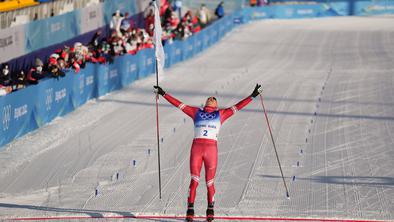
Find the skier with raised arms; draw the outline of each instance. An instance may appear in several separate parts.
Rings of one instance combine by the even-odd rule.
[[[192,118],[194,122],[194,137],[191,149],[190,160],[190,166],[191,180],[189,188],[188,207],[186,214],[186,221],[193,221],[194,213],[194,203],[196,195],[196,191],[200,178],[200,173],[203,162],[205,167],[205,172],[207,191],[208,206],[206,212],[207,220],[211,222],[214,218],[214,196],[215,192],[214,181],[217,165],[217,142],[219,131],[221,126],[227,119],[250,103],[254,97],[258,96],[262,90],[262,86],[257,83],[251,95],[229,108],[223,109],[218,109],[218,104],[215,97],[209,97],[206,101],[205,105],[203,109],[186,105],[169,94],[164,91],[160,86],[154,86],[155,92],[161,95],[170,103],[184,112],[184,113]]]

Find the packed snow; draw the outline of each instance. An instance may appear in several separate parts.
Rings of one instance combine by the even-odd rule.
[[[221,42],[194,58],[167,70],[159,83],[165,90],[188,105],[201,106],[210,95],[217,96],[220,107],[229,107],[250,94],[257,82],[264,87],[263,95],[291,199],[287,198],[260,102],[257,98],[223,125],[219,139],[219,159],[216,177],[215,214],[225,216],[294,217],[394,220],[394,17],[381,17],[348,17],[290,20],[264,20],[241,26],[229,33]],[[189,158],[193,132],[192,120],[164,99],[160,98],[160,135],[162,178],[162,199],[159,200],[157,158],[155,100],[152,87],[155,83],[155,76],[136,82],[124,89],[90,102],[74,112],[9,144],[0,153],[0,219],[19,217],[130,215],[185,215],[189,181]],[[205,181],[200,181],[195,205],[196,215],[205,215],[206,193]]]

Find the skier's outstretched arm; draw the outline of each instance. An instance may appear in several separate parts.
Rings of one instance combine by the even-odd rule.
[[[247,97],[231,107],[224,109],[220,110],[221,123],[225,123],[224,122],[238,111],[242,109],[252,101],[252,96],[253,98],[257,96],[262,92],[262,88],[261,85],[257,84],[256,84],[255,88],[251,95]]]
[[[154,86],[155,91],[159,94],[163,96],[166,100],[174,106],[179,108],[181,110],[186,114],[192,118],[194,118],[195,114],[197,113],[198,109],[197,107],[188,106],[164,91],[160,86]]]

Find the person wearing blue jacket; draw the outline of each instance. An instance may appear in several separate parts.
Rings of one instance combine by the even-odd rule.
[[[215,14],[218,18],[219,19],[223,17],[225,13],[224,14],[224,9],[223,5],[224,3],[222,0],[217,7],[215,11]]]

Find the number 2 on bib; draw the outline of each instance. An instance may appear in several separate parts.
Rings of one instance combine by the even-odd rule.
[[[203,136],[208,136],[207,133],[208,135],[208,131],[207,130],[203,130],[204,134],[203,132]]]

